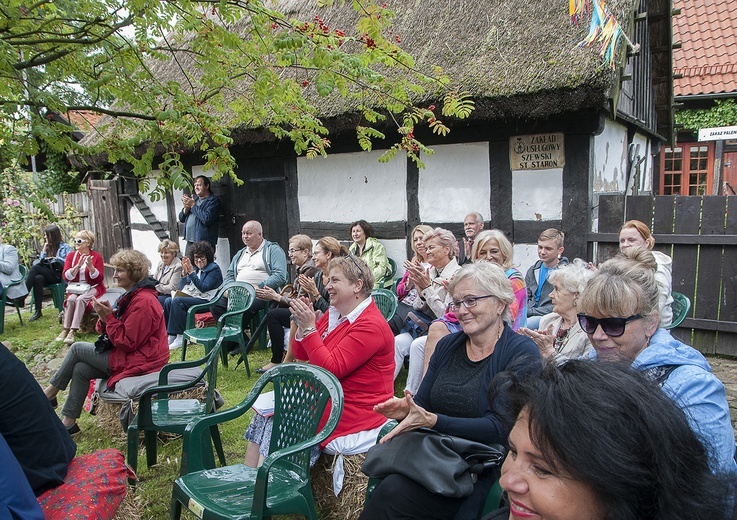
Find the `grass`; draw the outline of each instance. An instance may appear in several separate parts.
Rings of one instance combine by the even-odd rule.
[[[24,326],[20,325],[14,310],[5,317],[5,330],[0,339],[17,357],[23,361],[44,387],[54,372],[46,366],[50,360],[63,357],[66,347],[54,340],[60,330],[55,309],[45,307],[43,318],[29,324],[30,312],[23,312]],[[139,447],[138,472],[139,482],[135,490],[135,500],[140,509],[140,519],[153,520],[168,518],[171,495],[171,486],[179,471],[182,443],[181,438],[158,444],[157,465],[147,469],[143,447]],[[233,357],[227,369],[221,366],[218,375],[218,389],[225,400],[225,408],[239,404],[260,376],[254,370],[270,361],[271,351],[257,348],[248,356],[252,374],[249,379],[242,365],[235,371]],[[82,431],[75,439],[78,454],[90,453],[103,448],[116,448],[126,455],[127,449],[124,435],[112,436],[105,430],[98,427],[95,417],[83,412],[78,422]],[[243,461],[247,442],[242,437],[252,415],[250,411],[238,420],[224,424],[220,429],[227,463],[231,464]],[[187,359],[196,359],[204,355],[204,350],[199,344],[187,348]],[[395,382],[395,395],[402,395],[406,376],[404,370]],[[95,342],[97,334],[77,334],[76,340]],[[170,362],[179,361],[181,350],[175,350],[172,355]],[[66,392],[61,392],[60,401],[64,400]]]

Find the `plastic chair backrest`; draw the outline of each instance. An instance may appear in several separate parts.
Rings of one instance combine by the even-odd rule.
[[[388,261],[390,265],[391,269],[391,271],[388,277],[389,279],[393,279],[397,271],[397,266],[396,262],[392,259],[388,257]]]
[[[274,419],[269,450],[271,454],[281,449],[289,447],[314,437],[328,401],[332,401],[328,420],[319,435],[323,441],[335,428],[342,413],[343,405],[343,394],[341,385],[334,375],[321,367],[306,364],[284,363],[267,371],[261,379],[267,378],[273,385],[275,397]],[[310,449],[306,449],[279,459],[278,464],[287,466],[304,480],[309,478],[309,465]]]
[[[376,289],[371,292],[374,301],[384,317],[388,321],[392,319],[396,312],[398,304],[398,298],[392,291],[385,289]]]
[[[691,304],[690,299],[682,293],[672,292],[673,301],[671,305],[673,316],[672,323],[664,328],[668,329],[672,329],[681,324],[689,312]]]
[[[222,288],[228,292],[227,312],[240,311],[245,311],[252,305],[255,300],[255,291],[252,285],[245,282],[234,281],[229,283]],[[242,328],[242,314],[235,314],[225,318],[222,325],[227,327]]]

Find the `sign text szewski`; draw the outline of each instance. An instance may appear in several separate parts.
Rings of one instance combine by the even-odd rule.
[[[539,134],[516,136],[510,137],[510,164],[512,170],[528,170],[562,168],[565,162],[564,133],[548,133],[546,134]]]

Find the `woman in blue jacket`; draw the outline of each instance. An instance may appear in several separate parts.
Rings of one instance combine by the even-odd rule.
[[[583,292],[578,305],[580,326],[588,334],[595,351],[594,357],[610,361],[627,362],[657,383],[672,400],[685,411],[691,426],[711,455],[711,466],[715,472],[737,476],[737,465],[734,460],[735,440],[724,385],[713,375],[709,364],[702,354],[672,337],[667,330],[659,328],[659,289],[655,277],[657,266],[651,252],[641,247],[633,247],[621,252],[619,256],[604,263]]]
[[[187,256],[182,259],[181,292],[187,295],[173,295],[164,301],[164,314],[167,325],[167,331],[169,335],[169,346],[170,350],[181,347],[189,308],[200,303],[206,303],[212,299],[223,282],[222,270],[214,261],[214,251],[212,245],[204,240],[193,244],[187,252]]]

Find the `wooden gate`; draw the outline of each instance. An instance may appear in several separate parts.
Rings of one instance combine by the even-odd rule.
[[[89,180],[88,190],[90,194],[93,229],[91,230],[95,236],[94,249],[101,254],[106,263],[112,255],[122,248],[131,247],[126,208],[119,196],[119,186],[116,180]],[[105,285],[110,286],[113,274],[111,269],[105,269]]]
[[[602,195],[599,199],[599,233],[589,233],[589,258],[596,252],[596,263],[604,261],[617,252],[618,230],[624,221],[632,219],[640,220],[650,226],[656,241],[655,248],[673,258],[673,291],[685,294],[692,302],[691,310],[681,326],[673,331],[673,335],[704,353],[737,356],[737,246],[737,196],[647,196],[625,197],[621,195]]]

